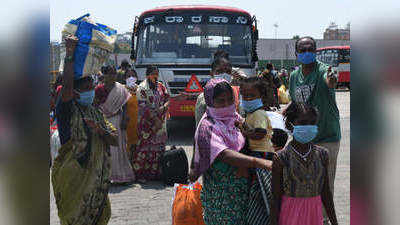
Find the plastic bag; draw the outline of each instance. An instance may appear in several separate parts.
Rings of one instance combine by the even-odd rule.
[[[87,14],[75,20],[69,21],[64,27],[62,34],[62,40],[65,40],[65,36],[72,35],[76,36],[79,40],[76,47],[74,55],[74,67],[75,79],[93,75],[97,73],[114,49],[114,45],[116,38],[117,31],[105,25],[97,23],[90,19],[90,14]],[[65,47],[63,43],[61,46],[61,52],[60,54],[62,61],[65,57]],[[60,65],[60,71],[63,71],[63,62]]]
[[[286,91],[286,89],[284,85],[281,85],[279,89],[278,90],[279,103],[282,104],[288,104],[290,101],[290,97],[288,91]]]
[[[198,182],[187,185],[183,184],[174,184],[174,195],[172,209],[172,225],[186,225],[188,224],[193,225],[204,225],[202,203],[201,205],[200,193],[203,186]]]
[[[59,134],[58,130],[55,130],[51,136],[50,140],[51,162],[53,163],[55,159],[58,155],[58,152],[61,147],[60,138],[59,139]]]

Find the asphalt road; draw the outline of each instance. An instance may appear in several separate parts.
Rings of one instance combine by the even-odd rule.
[[[173,187],[167,187],[158,182],[151,182],[145,185],[135,184],[128,186],[124,186],[112,187],[109,194],[112,210],[112,216],[109,225],[171,225],[171,208],[173,191]],[[350,224],[350,196],[349,192],[350,188],[350,92],[345,92],[341,91],[337,93],[337,101],[340,113],[340,118],[342,133],[342,137],[338,161],[335,185],[335,194],[334,198],[339,224],[344,225]],[[194,130],[194,121],[190,120],[180,120],[174,121],[168,124],[170,134],[167,149],[172,145],[181,146],[185,149],[189,160],[192,155],[192,149]],[[50,187],[50,225],[60,225],[51,186]]]

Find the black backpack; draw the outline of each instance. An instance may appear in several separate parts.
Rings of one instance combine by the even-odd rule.
[[[164,152],[164,153],[160,160],[161,170],[161,178],[165,185],[174,185],[174,183],[184,184],[188,184],[188,159],[186,155],[185,150],[181,147],[177,149],[175,146],[172,146],[170,150]]]

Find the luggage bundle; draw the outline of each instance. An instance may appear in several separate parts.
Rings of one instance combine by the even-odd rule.
[[[93,75],[97,73],[113,51],[116,38],[117,31],[105,25],[95,22],[90,18],[90,14],[83,15],[77,19],[73,19],[66,24],[62,32],[62,40],[65,40],[66,36],[71,35],[76,36],[79,40],[76,47],[74,55],[74,67],[75,79]],[[65,59],[65,48],[62,43],[61,54],[61,59]],[[60,71],[63,71],[63,62],[60,65]]]

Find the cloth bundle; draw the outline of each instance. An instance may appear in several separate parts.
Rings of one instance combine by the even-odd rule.
[[[75,79],[90,76],[97,73],[105,62],[114,49],[114,43],[115,45],[117,31],[103,24],[96,23],[90,18],[90,14],[86,14],[86,15],[70,21],[65,25],[62,34],[63,42],[68,35],[75,35],[79,40],[76,47],[74,55],[74,67]],[[62,44],[61,53],[61,59],[65,59],[65,46]],[[63,71],[63,62],[60,65],[60,71]]]

